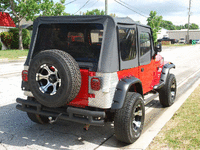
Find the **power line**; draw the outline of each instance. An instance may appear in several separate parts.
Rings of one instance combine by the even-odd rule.
[[[81,7],[80,8],[77,12],[73,13],[75,14],[80,11],[84,6],[85,8],[85,5],[91,0],[87,0],[87,2]]]
[[[119,0],[120,2],[125,4],[126,5],[127,5],[132,7],[134,7],[129,4],[121,0]],[[139,10],[135,8],[133,8],[139,11],[144,14],[146,14],[140,10]]]
[[[70,2],[69,2],[63,5],[65,5],[65,6],[70,4],[78,0],[74,0]]]
[[[140,13],[132,9],[127,6],[116,0],[113,0],[116,2],[130,10],[146,18],[149,18]]]
[[[98,0],[96,2],[95,1],[91,7],[90,5],[90,9],[92,7],[100,1]]]

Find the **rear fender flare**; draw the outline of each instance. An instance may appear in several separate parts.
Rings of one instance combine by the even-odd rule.
[[[133,77],[128,77],[130,78],[125,78],[120,80],[117,85],[112,105],[111,110],[119,109],[122,108],[128,91],[133,92],[134,92],[133,86],[136,85],[137,85],[136,87],[140,86],[139,87],[139,92],[137,93],[140,93],[143,97],[143,93],[141,81],[137,78]]]

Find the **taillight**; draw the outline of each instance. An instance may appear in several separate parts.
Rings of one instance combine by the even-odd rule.
[[[101,86],[100,79],[98,78],[92,78],[91,81],[91,89],[97,91],[99,91]]]
[[[23,70],[22,73],[22,80],[26,82],[28,81],[28,71],[27,70]]]

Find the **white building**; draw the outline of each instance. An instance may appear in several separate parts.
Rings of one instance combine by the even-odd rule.
[[[168,33],[167,32],[168,30],[163,28],[159,31],[158,31],[157,35],[157,39],[162,39],[164,37],[168,37]]]

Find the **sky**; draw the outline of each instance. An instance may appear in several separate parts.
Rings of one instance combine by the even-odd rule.
[[[188,22],[189,0],[115,0],[107,0],[108,2],[108,14],[114,13],[116,16],[121,17],[127,17],[127,16],[131,18],[135,21],[139,21],[143,24],[147,24],[147,18],[149,15],[150,11],[156,11],[158,15],[163,17],[163,20],[167,20],[172,22],[175,25],[184,25]],[[87,2],[87,4],[76,14],[79,15],[81,10],[81,12],[86,12],[87,10],[91,10],[96,9],[105,10],[105,0],[66,0],[65,4],[69,3],[71,4],[66,5],[65,13],[66,12],[67,13],[73,14],[76,12]],[[195,23],[199,25],[200,27],[200,0],[191,0],[191,12],[190,23]],[[123,4],[129,8],[125,7],[116,2],[117,1]],[[59,0],[54,0],[54,2],[59,2]]]

